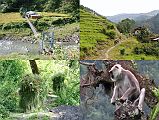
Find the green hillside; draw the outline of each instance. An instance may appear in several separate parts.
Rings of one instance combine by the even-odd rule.
[[[125,60],[134,60],[132,59],[137,60],[158,60],[158,56],[153,54],[153,52],[151,51],[158,51],[154,49],[159,49],[156,47],[149,47],[155,43],[142,43],[138,41],[135,37],[131,37],[129,38],[126,40],[121,42],[121,44],[120,44],[113,49],[112,49],[110,53],[109,51],[109,58],[116,60],[116,59]],[[138,49],[139,47],[142,51],[142,48],[140,48],[142,46],[143,48],[146,44],[147,46],[147,47],[143,49],[148,51],[146,52],[151,52],[148,54],[145,52],[141,52],[140,50],[140,53],[136,54],[135,52],[134,54],[134,49],[138,47]],[[122,55],[121,52],[121,51],[124,51]],[[151,50],[152,48],[153,50]]]
[[[109,21],[104,17],[83,7],[81,7],[80,12],[80,55],[81,59],[89,59],[89,58],[93,59],[97,59],[103,49],[107,49],[112,46],[114,45],[114,40],[120,37],[121,36],[119,32],[116,29],[115,25]]]

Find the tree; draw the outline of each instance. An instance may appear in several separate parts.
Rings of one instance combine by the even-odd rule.
[[[118,29],[121,33],[126,34],[131,33],[131,31],[133,28],[135,24],[135,21],[127,18],[128,19],[125,19],[118,23],[117,26]]]
[[[140,42],[149,42],[151,40],[149,38],[151,34],[148,28],[144,27],[143,27],[139,30],[138,34],[135,35]]]
[[[32,73],[35,74],[39,75],[39,71],[35,60],[29,60],[30,65],[32,70]]]

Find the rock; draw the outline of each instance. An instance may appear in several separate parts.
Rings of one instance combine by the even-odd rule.
[[[77,34],[72,34],[74,35],[67,36],[64,38],[57,38],[57,41],[60,42],[72,42],[79,43],[79,35]]]
[[[133,105],[134,104],[130,101],[128,100],[122,104],[118,101],[117,104],[119,105],[117,109],[116,109],[114,113],[115,113],[115,120],[146,120],[145,115],[144,117],[144,112],[138,109],[138,107]]]
[[[82,115],[79,107],[77,106],[69,106],[64,105],[54,108],[51,110],[49,111],[52,112],[53,114],[57,114],[56,115],[53,119],[54,120],[82,120]]]

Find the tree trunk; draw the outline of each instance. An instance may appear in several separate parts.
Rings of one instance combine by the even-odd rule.
[[[39,71],[35,60],[29,60],[30,65],[32,70],[32,73],[35,74],[39,75]]]

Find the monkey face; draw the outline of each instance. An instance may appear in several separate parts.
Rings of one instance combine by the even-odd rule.
[[[109,72],[110,74],[111,80],[115,82],[117,79],[117,75],[118,77],[121,73],[122,68],[120,64],[117,64],[113,66]]]

